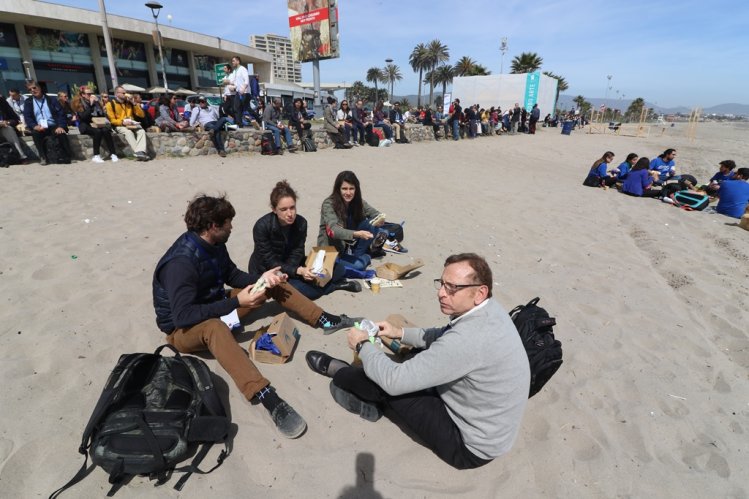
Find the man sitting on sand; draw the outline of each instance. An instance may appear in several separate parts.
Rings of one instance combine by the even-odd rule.
[[[344,315],[338,316],[327,313],[286,283],[287,276],[276,267],[259,276],[253,276],[238,269],[229,256],[225,245],[231,233],[235,210],[226,198],[199,195],[190,202],[184,218],[187,229],[158,262],[153,277],[153,300],[158,328],[167,335],[166,341],[184,353],[209,350],[234,381],[237,387],[248,400],[261,403],[268,411],[282,436],[293,438],[300,436],[306,428],[306,423],[294,409],[279,397],[236,341],[231,330],[220,318],[236,310],[240,318],[262,304],[269,298],[274,298],[281,306],[295,314],[311,326],[320,328],[327,334],[353,325],[353,320]],[[264,278],[265,289],[251,293],[253,283]],[[225,283],[235,289],[227,293]]]
[[[649,169],[652,171],[657,171],[659,175],[659,184],[675,176],[676,171],[674,158],[676,157],[676,150],[670,148],[665,150],[662,154],[658,156],[651,161]]]
[[[739,168],[734,175],[733,179],[724,181],[720,183],[720,188],[718,192],[719,200],[716,210],[719,213],[735,218],[741,218],[745,212],[749,201],[749,183],[746,181],[749,180],[749,168]]]
[[[492,272],[485,260],[472,252],[450,256],[445,262],[441,279],[435,279],[441,312],[451,318],[447,326],[427,329],[395,327],[387,322],[378,322],[380,336],[397,340],[423,350],[402,364],[394,362],[371,342],[367,332],[353,328],[348,331],[348,345],[359,354],[364,368],[356,367],[317,351],[308,352],[307,361],[313,371],[333,378],[329,387],[335,401],[349,411],[371,421],[377,421],[387,407],[445,462],[458,469],[476,468],[509,451],[515,441],[529,393],[530,373],[528,358],[513,322],[499,303],[492,299]]]

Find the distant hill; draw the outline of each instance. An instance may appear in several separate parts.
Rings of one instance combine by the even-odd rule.
[[[704,114],[731,114],[739,116],[749,116],[749,105],[736,103],[726,103],[702,109]],[[608,106],[617,109],[624,111],[628,108],[633,99],[619,99],[611,98],[607,99],[601,98],[587,98],[585,99],[597,108],[606,101]],[[688,114],[693,110],[689,107],[681,106],[669,108],[655,105],[646,101],[646,106],[654,108],[656,112],[664,114],[678,114],[676,113]],[[575,107],[573,100],[576,96],[562,94],[559,98],[558,108],[569,109]]]
[[[749,105],[736,103],[726,103],[702,109],[704,114],[717,114],[721,115],[730,114],[749,117]],[[626,111],[633,99],[602,98],[586,97],[586,100],[596,107],[598,107],[606,101],[608,106],[622,111]],[[646,106],[654,108],[656,112],[664,114],[678,114],[676,113],[689,114],[692,110],[692,108],[684,106],[671,107],[671,108],[659,106],[646,101]],[[557,107],[567,110],[575,107],[573,100],[576,96],[574,95],[560,94],[559,101]],[[412,106],[416,106],[418,96],[414,94],[402,96],[398,95],[394,96],[393,101],[401,101],[405,98],[408,99]],[[422,95],[421,101],[423,105],[427,103],[429,95],[427,90],[426,95]],[[439,92],[435,91],[434,98],[441,96],[441,88]]]

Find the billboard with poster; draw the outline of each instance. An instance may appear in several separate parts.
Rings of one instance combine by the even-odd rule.
[[[296,62],[308,62],[316,60],[335,58],[339,57],[338,34],[338,16],[336,0],[288,0],[288,13],[293,57]]]

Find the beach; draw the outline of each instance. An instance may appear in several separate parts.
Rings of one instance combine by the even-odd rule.
[[[388,418],[370,424],[339,407],[329,395],[328,379],[311,372],[303,357],[309,350],[321,350],[348,361],[353,357],[343,331],[328,336],[297,321],[301,337],[289,364],[258,366],[279,392],[308,422],[308,431],[296,441],[279,437],[265,411],[246,402],[218,363],[208,355],[201,356],[224,382],[218,386],[236,424],[230,457],[211,475],[193,475],[180,493],[172,489],[179,476],[156,489],[146,477],[136,477],[116,494],[118,498],[184,497],[361,498],[504,497],[747,497],[749,468],[749,233],[723,215],[684,211],[660,202],[581,186],[590,165],[608,149],[616,153],[615,166],[631,152],[652,158],[667,148],[677,149],[676,168],[705,182],[725,158],[747,167],[749,124],[699,124],[694,142],[686,138],[686,124],[654,129],[646,139],[539,128],[537,134],[322,151],[279,156],[237,155],[95,164],[13,166],[0,172],[4,219],[0,225],[1,378],[0,497],[45,497],[74,475],[84,460],[77,451],[82,433],[108,375],[122,353],[153,351],[165,338],[156,325],[150,286],[156,261],[185,229],[182,218],[188,202],[196,193],[226,193],[237,212],[228,249],[236,265],[245,270],[252,248],[252,225],[269,210],[269,193],[278,180],[287,179],[300,195],[296,207],[309,222],[308,251],[316,242],[320,205],[338,172],[351,168],[361,180],[363,198],[393,221],[404,221],[406,255],[389,255],[373,264],[421,259],[426,263],[397,289],[383,289],[380,294],[336,292],[317,301],[324,310],[380,320],[395,312],[422,326],[445,325],[432,284],[448,255],[469,250],[485,256],[494,272],[494,298],[508,310],[537,296],[556,321],[555,336],[563,342],[564,364],[543,390],[529,401],[514,449],[482,468],[463,472],[450,468]],[[110,487],[100,467],[62,497],[103,497]],[[253,331],[269,323],[281,309],[273,304],[253,313],[238,341],[247,347]],[[201,467],[209,469],[222,446],[215,446]]]

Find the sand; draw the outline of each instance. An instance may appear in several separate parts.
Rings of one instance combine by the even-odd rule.
[[[83,161],[69,166],[18,166],[0,170],[3,214],[1,238],[0,420],[0,497],[44,497],[68,480],[83,462],[76,451],[85,425],[109,373],[122,353],[153,351],[164,338],[155,326],[150,281],[156,261],[184,228],[182,217],[187,202],[196,192],[226,192],[237,210],[229,250],[238,266],[245,267],[252,248],[251,227],[268,209],[268,195],[275,182],[286,177],[299,192],[298,210],[310,221],[308,248],[315,242],[320,205],[339,170],[353,169],[362,181],[364,198],[395,221],[405,220],[407,255],[388,255],[383,261],[405,262],[422,257],[426,265],[399,289],[385,289],[379,295],[338,292],[318,300],[323,309],[378,319],[397,312],[424,326],[444,324],[430,281],[440,275],[443,259],[453,252],[475,251],[487,257],[495,274],[495,297],[507,310],[536,296],[558,321],[556,335],[564,343],[564,365],[543,391],[529,401],[519,437],[511,452],[477,471],[455,471],[385,418],[372,424],[343,411],[329,396],[328,380],[309,371],[303,355],[314,348],[350,360],[344,333],[326,336],[304,325],[295,357],[287,365],[261,365],[262,371],[310,424],[307,433],[293,442],[277,435],[264,411],[247,404],[213,358],[206,362],[229,382],[221,387],[237,426],[231,457],[212,475],[193,476],[180,494],[167,486],[158,488],[137,476],[117,497],[299,497],[748,497],[749,369],[749,233],[737,227],[736,220],[717,215],[684,212],[662,203],[580,186],[590,164],[607,149],[616,152],[617,165],[630,151],[653,157],[669,146],[678,149],[677,166],[705,181],[723,158],[747,166],[747,125],[702,124],[693,143],[686,140],[684,124],[646,138],[559,133],[559,129],[540,129],[537,135],[336,150],[272,157],[238,156],[95,164]],[[108,489],[106,473],[98,469],[63,497],[102,497]],[[276,307],[256,313],[246,332],[269,323]],[[243,345],[249,344],[250,333],[239,335]]]

